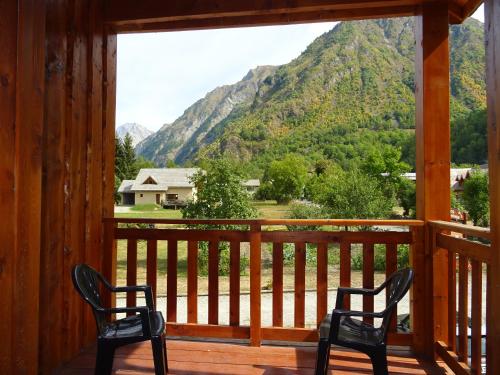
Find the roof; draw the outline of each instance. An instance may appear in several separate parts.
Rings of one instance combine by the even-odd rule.
[[[176,187],[177,188],[181,187],[190,188],[195,187],[189,179],[200,170],[197,168],[149,168],[140,170],[129,191],[166,191],[170,188]],[[152,179],[155,183],[144,184],[148,179]]]
[[[243,186],[250,187],[259,187],[260,185],[260,180],[258,179],[249,179],[251,180],[244,181],[242,184]]]
[[[129,193],[131,192],[131,188],[135,180],[123,180],[121,183],[119,188],[118,189],[118,193]]]

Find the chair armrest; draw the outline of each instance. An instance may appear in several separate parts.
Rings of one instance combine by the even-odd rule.
[[[374,295],[378,294],[379,290],[377,289],[356,288],[339,287],[337,293],[347,294],[351,294],[370,295]]]
[[[111,291],[116,293],[125,292],[137,292],[137,291],[146,293],[145,294],[146,304],[150,311],[154,311],[154,303],[151,286],[147,285],[141,285],[137,286],[131,286],[115,287],[111,287]]]
[[[140,291],[144,291],[148,288],[151,288],[147,285],[139,285],[135,286],[128,286],[116,287],[112,287],[109,289],[113,292],[127,292]]]
[[[335,309],[341,309],[343,308],[343,304],[344,296],[347,295],[353,294],[373,296],[378,294],[383,288],[372,289],[360,288],[356,288],[340,287],[337,289],[337,293]]]
[[[341,316],[360,317],[368,317],[379,318],[383,318],[383,312],[368,312],[349,310],[338,309],[334,309],[332,312],[332,321],[334,316],[341,317]]]
[[[134,307],[122,307],[108,308],[102,309],[102,312],[111,314],[120,313],[139,313],[141,320],[143,335],[146,337],[151,337],[151,327],[149,315],[150,310],[148,306],[138,306]]]

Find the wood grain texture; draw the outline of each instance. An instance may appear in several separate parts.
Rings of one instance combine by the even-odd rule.
[[[198,251],[198,243],[194,241],[188,241],[188,251],[187,260],[188,264],[187,275],[187,319],[188,323],[197,323],[198,319]]]
[[[158,260],[158,245],[157,241],[153,240],[149,240],[147,243],[147,262],[146,277],[146,281],[147,285],[151,286],[152,291],[153,295],[153,299],[156,304],[157,290],[157,282],[158,274],[157,276]]]
[[[468,357],[468,302],[469,304],[468,295],[469,286],[468,271],[469,261],[465,256],[459,256],[459,275],[458,308],[458,339],[457,352],[459,361],[466,362]]]
[[[485,30],[487,93],[488,129],[488,153],[489,175],[490,215],[492,262],[488,269],[488,284],[487,289],[489,295],[487,309],[487,328],[488,332],[487,347],[487,369],[489,374],[495,374],[500,373],[500,356],[495,353],[500,346],[500,301],[500,132],[498,128],[500,121],[500,57],[500,3],[496,0],[485,0]]]
[[[13,338],[12,326],[14,326],[13,305],[13,289],[16,283],[15,263],[16,247],[16,204],[14,199],[15,193],[15,184],[16,164],[15,153],[16,121],[17,39],[18,29],[17,1],[0,1],[0,26],[2,30],[0,34],[0,48],[3,52],[0,57],[0,151],[0,202],[3,213],[0,217],[0,240],[2,244],[0,248],[0,282],[2,286],[4,303],[0,304],[0,335],[9,343]],[[13,345],[0,345],[0,373],[13,373]]]
[[[305,324],[305,280],[306,258],[306,247],[305,243],[295,243],[295,251],[294,296],[294,327],[299,328],[304,328]]]
[[[219,318],[219,249],[219,243],[215,241],[211,241],[209,244],[208,273],[208,324],[218,324]]]
[[[261,261],[262,257],[261,250],[261,229],[260,225],[251,225],[250,242],[250,344],[253,346],[261,346],[261,280]]]
[[[229,321],[231,326],[239,326],[240,320],[240,242],[230,242],[230,282]]]
[[[328,291],[328,244],[321,243],[317,245],[317,269],[316,290],[317,296],[316,307],[316,321],[318,326],[327,313]]]
[[[482,266],[481,262],[472,259],[471,264],[471,307],[473,307],[471,311],[471,351],[470,355],[471,359],[471,366],[472,373],[478,374],[482,373],[481,363],[482,357],[481,353],[482,339],[481,335],[482,317]]]
[[[127,241],[127,263],[126,282],[128,286],[132,286],[137,285],[137,240],[132,239]],[[132,307],[137,306],[137,294],[134,290],[134,292],[127,292],[126,299],[126,307]],[[129,315],[134,315],[134,313],[129,313]]]
[[[273,243],[273,310],[273,327],[283,327],[283,243]]]
[[[395,272],[397,271],[398,267],[398,250],[397,245],[392,244],[388,244],[386,247],[386,279]],[[396,305],[394,314],[389,324],[389,332],[396,332],[397,318],[397,305]],[[389,299],[388,291],[386,289],[386,306]]]
[[[168,242],[167,269],[167,313],[166,320],[169,322],[177,322],[177,284],[178,274],[177,270],[178,264],[178,242],[174,240],[169,240]]]
[[[416,73],[415,84],[416,106],[416,130],[417,218],[421,220],[450,220],[450,135],[450,89],[448,8],[446,4],[434,3],[424,3],[421,7],[420,13],[416,18],[415,34],[416,38]],[[432,346],[435,341],[446,341],[448,330],[447,308],[448,302],[448,271],[447,252],[436,249],[431,253],[432,246],[430,236],[425,236],[426,257],[432,257],[433,269],[425,275],[431,282],[426,289],[425,300],[427,301],[433,296],[432,316],[434,329],[425,345],[426,355],[432,355]]]
[[[64,213],[64,189],[65,174],[64,155],[66,116],[66,78],[67,40],[61,37],[66,31],[66,16],[67,8],[59,1],[48,1],[47,6],[47,18],[45,92],[43,142],[42,197],[41,257],[40,262],[41,283],[45,287],[40,289],[40,372],[45,373],[57,366],[64,350],[58,337],[64,334],[61,324],[64,318],[63,291],[61,284],[60,275],[64,273],[64,233],[66,223]]]
[[[351,287],[351,244],[343,240],[340,244],[340,287]],[[350,309],[351,296],[347,294],[344,298],[343,305],[346,309]]]
[[[363,288],[372,289],[374,288],[374,248],[373,244],[363,244],[363,273],[362,278]],[[363,301],[363,311],[372,312],[374,311],[374,296],[366,296],[364,295],[362,299]],[[373,325],[373,317],[363,317],[363,321]]]

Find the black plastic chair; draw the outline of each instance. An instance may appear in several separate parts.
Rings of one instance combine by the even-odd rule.
[[[151,340],[153,353],[155,371],[155,375],[163,375],[168,371],[165,338],[165,322],[161,313],[154,310],[151,286],[136,286],[114,287],[97,271],[85,264],[78,264],[73,268],[72,277],[75,288],[87,303],[92,307],[97,326],[97,351],[95,375],[111,375],[115,350],[119,347],[134,343]],[[102,285],[111,292],[144,292],[147,306],[115,308],[106,308],[102,306],[100,291]],[[132,315],[125,318],[112,321],[108,320],[109,315],[116,313],[138,313],[138,315]]]
[[[409,289],[415,274],[411,268],[406,268],[393,274],[379,287],[373,290],[358,288],[338,288],[336,306],[332,313],[327,315],[321,323],[319,330],[319,340],[315,375],[323,375],[327,373],[331,344],[333,344],[357,350],[366,354],[370,357],[375,375],[383,375],[388,374],[386,347],[387,331],[389,323],[394,314],[397,303],[402,299]],[[343,302],[345,294],[356,294],[373,296],[386,289],[390,292],[386,308],[382,312],[374,313],[347,310],[343,309]],[[383,319],[379,328],[352,317],[370,317]]]

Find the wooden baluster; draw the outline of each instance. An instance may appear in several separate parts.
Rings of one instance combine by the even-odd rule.
[[[390,244],[386,244],[386,279],[395,272],[397,271],[397,244],[392,243]],[[397,322],[397,305],[394,309],[395,311],[393,316],[389,324],[389,332],[396,332]],[[389,299],[389,294],[386,288],[386,305]]]
[[[456,313],[457,309],[456,298],[456,254],[450,250],[448,260],[448,276],[449,274],[448,283],[449,296],[448,303],[448,346],[451,351],[456,351]]]
[[[151,286],[153,296],[153,300],[156,305],[157,289],[157,240],[147,240],[147,276],[146,274],[147,285]]]
[[[229,322],[231,326],[239,326],[240,322],[240,243],[234,241],[230,243],[230,301]]]
[[[340,244],[340,287],[351,287],[351,244],[347,242],[343,241]],[[351,299],[350,295],[345,295],[343,303],[343,307],[346,309],[350,309],[350,303]]]
[[[319,325],[325,316],[327,312],[328,288],[328,243],[319,243],[317,247],[317,325]]]
[[[295,243],[295,286],[294,321],[294,326],[296,327],[303,328],[305,325],[305,277],[306,255],[306,247],[305,243]]]
[[[198,321],[197,317],[198,317],[197,309],[198,305],[197,302],[198,298],[198,243],[195,241],[188,241],[187,270],[188,275],[187,276],[187,323],[197,323]]]
[[[209,241],[209,254],[208,287],[208,324],[218,324],[219,292],[218,267],[219,269],[219,243],[216,241]]]
[[[137,239],[128,239],[127,246],[127,285],[132,286],[137,285]],[[136,292],[128,292],[126,298],[126,307],[132,307],[137,305],[136,298]],[[134,313],[129,313],[126,315],[134,315]]]
[[[457,352],[459,361],[463,362],[467,362],[468,358],[468,258],[464,256],[459,256],[459,285],[458,306],[459,304],[458,313],[458,331],[459,329]]]
[[[261,238],[262,240],[261,226],[257,224],[252,224],[250,230],[250,344],[253,346],[260,346],[262,334],[261,327]]]
[[[167,271],[167,322],[177,322],[177,274],[178,252],[178,247],[177,240],[168,240],[168,248]]]
[[[481,262],[475,260],[471,260],[471,307],[472,305],[471,318],[472,327],[471,330],[471,368],[473,374],[481,374],[481,354],[482,340],[481,336],[482,316],[482,266]]]
[[[273,309],[273,327],[283,327],[283,243],[273,243]]]
[[[363,243],[363,288],[374,289],[374,245],[370,243]],[[368,312],[374,312],[374,300],[373,296],[363,296],[363,311]],[[364,317],[363,321],[370,324],[373,324],[373,318],[369,317]]]

